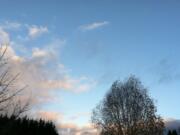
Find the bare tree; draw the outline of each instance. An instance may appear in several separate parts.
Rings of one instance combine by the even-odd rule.
[[[106,95],[105,97],[100,103],[93,111],[92,116],[92,121],[96,127],[100,129],[101,131],[101,135],[163,135],[164,125],[162,118],[156,114],[156,108],[152,99],[148,96],[147,91],[143,86],[139,80],[133,76],[132,76],[127,79],[127,80],[123,82],[119,81],[114,82],[110,90]]]
[[[19,75],[18,73],[14,75],[11,72],[11,67],[8,66],[8,58],[6,57],[5,56],[7,52],[8,46],[1,46],[0,49],[0,114],[12,116],[12,115],[16,117],[20,116],[20,114],[21,114],[28,110],[29,105],[29,101],[27,100],[26,102],[22,103],[20,99],[20,94],[24,89],[26,87],[20,88],[16,87],[16,81]]]

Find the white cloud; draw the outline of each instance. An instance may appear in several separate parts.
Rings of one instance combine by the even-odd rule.
[[[108,21],[104,21],[102,22],[96,22],[89,24],[80,26],[80,29],[84,31],[98,29],[96,28],[102,27],[110,23]]]
[[[38,26],[34,25],[32,26],[28,26],[29,34],[28,32],[29,37],[34,38],[35,38],[43,34],[48,32],[48,28],[43,26]]]
[[[0,29],[0,44],[8,44],[10,40],[9,35],[8,33],[1,28]]]
[[[47,26],[43,26],[33,25],[25,24],[15,21],[3,21],[5,22],[0,22],[0,28],[1,32],[4,31],[4,32],[7,31],[17,30],[21,29],[23,30],[27,30],[28,34],[27,32],[27,36],[23,37],[22,35],[17,35],[17,37],[19,40],[26,41],[30,40],[31,38],[35,38],[41,36],[41,35],[49,32],[48,28]]]
[[[20,57],[16,55],[14,49],[11,47],[7,45],[2,45],[0,49],[0,53],[1,53],[5,52],[5,57],[4,55],[5,59],[8,58],[8,59],[11,58],[9,59],[17,62],[23,61],[23,58]]]
[[[32,57],[45,57],[49,54],[44,50],[42,50],[38,48],[34,48],[32,52]]]

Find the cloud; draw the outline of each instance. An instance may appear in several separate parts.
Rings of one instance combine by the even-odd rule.
[[[92,124],[88,123],[82,126],[78,126],[77,124],[70,122],[65,122],[64,118],[64,114],[63,114],[59,112],[52,111],[40,110],[41,111],[36,111],[34,115],[33,113],[33,118],[35,115],[35,118],[40,118],[45,120],[49,120],[54,122],[59,133],[59,134],[64,135],[97,135],[98,131],[98,130],[94,128]],[[77,115],[81,115],[79,114],[86,116],[90,114],[88,113],[80,113]]]
[[[54,122],[58,122],[58,121],[63,119],[63,114],[62,114],[58,112],[48,111],[44,111],[40,110],[42,111],[37,111],[35,115],[39,118],[46,120],[50,120]]]
[[[27,85],[26,89],[19,97],[24,101],[30,97],[31,98],[32,106],[30,113],[35,113],[37,118],[43,118],[49,120],[53,120],[57,124],[61,131],[68,135],[69,132],[74,133],[74,135],[92,134],[95,132],[93,128],[86,126],[80,127],[75,124],[71,123],[60,123],[63,118],[63,114],[59,112],[41,110],[37,109],[45,106],[41,106],[47,103],[51,103],[58,100],[56,99],[60,97],[56,96],[59,91],[67,91],[78,94],[79,93],[85,92],[92,89],[96,85],[96,81],[89,77],[85,75],[75,76],[72,75],[72,70],[68,68],[61,62],[59,53],[61,52],[62,48],[67,42],[58,38],[54,39],[42,47],[34,47],[30,50],[27,46],[22,46],[25,47],[24,53],[28,53],[28,55],[23,55],[19,52],[21,48],[15,48],[16,41],[11,41],[8,33],[4,29],[0,29],[0,40],[2,44],[9,43],[13,43],[13,46],[2,46],[2,51],[7,47],[7,50],[5,56],[8,60],[8,67],[10,67],[10,74],[15,75],[20,72],[20,76],[17,78],[15,87],[21,88]],[[83,114],[81,113],[74,116],[74,119],[79,119],[80,115],[85,117],[89,114]],[[22,26],[26,29],[27,27]]]
[[[43,81],[39,83],[39,86],[43,89],[63,89],[69,91],[76,92],[74,93],[79,93],[84,92],[89,90],[96,85],[96,82],[90,79],[88,79],[85,81],[82,80],[80,76],[80,78],[74,78],[66,74],[64,74],[64,75],[57,79],[53,79],[43,80]]]
[[[23,23],[16,21],[2,21],[4,22],[0,22],[0,29],[2,33],[2,31],[7,32],[7,31],[9,32],[17,30],[22,30],[21,33],[22,31],[27,32],[26,35],[22,36],[22,35],[17,34],[16,38],[19,40],[24,41],[28,41],[32,39],[36,38],[44,34],[49,32],[48,28],[47,26],[35,25],[34,24],[32,25]]]
[[[47,27],[42,26],[38,26],[34,25],[32,26],[28,26],[28,30],[29,32],[28,33],[29,37],[34,38],[38,37],[45,33],[49,33],[47,32],[49,31]]]
[[[30,57],[27,57],[19,56],[11,46],[7,46],[6,57],[9,58],[8,64],[10,68],[11,67],[11,74],[14,75],[18,73],[20,73],[20,75],[16,83],[17,84],[19,88],[24,86],[27,85],[27,89],[29,90],[28,95],[30,92],[33,98],[32,101],[35,104],[39,104],[47,102],[51,102],[57,98],[53,95],[54,92],[63,91],[61,90],[77,93],[83,92],[87,91],[91,89],[96,85],[96,81],[87,77],[83,76],[77,77],[73,77],[70,73],[68,69],[61,63],[60,63],[58,54],[57,49],[59,47],[65,42],[61,41],[60,39],[58,43],[56,39],[56,42],[50,43],[49,42],[50,46],[48,46],[48,45],[43,48],[37,48],[37,47],[32,49],[32,53]]]
[[[102,22],[95,22],[93,23],[80,26],[80,29],[83,31],[93,30],[104,26],[110,23],[108,21],[104,21]]]
[[[21,23],[17,22],[6,21],[2,23],[0,23],[0,28],[7,30],[15,30],[19,29],[22,25]]]
[[[10,40],[9,34],[1,28],[0,29],[0,44],[8,44]]]
[[[32,57],[47,57],[48,56],[48,52],[44,50],[42,50],[38,48],[33,48],[32,53]]]
[[[58,125],[57,126],[59,130],[59,133],[62,135],[97,135],[98,133],[98,131],[90,124],[85,125],[81,127],[80,127],[73,123],[62,123]]]

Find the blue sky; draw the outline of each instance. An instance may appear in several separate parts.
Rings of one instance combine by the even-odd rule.
[[[35,77],[39,81],[45,80],[49,82],[53,80],[53,83],[43,84],[47,91],[42,91],[47,94],[42,95],[42,92],[37,92],[43,99],[43,103],[39,103],[43,111],[57,112],[63,115],[62,121],[69,122],[82,126],[88,123],[90,119],[90,112],[103,97],[115,79],[123,79],[132,74],[137,76],[149,90],[152,97],[157,101],[158,113],[165,118],[171,118],[180,119],[179,101],[180,93],[180,63],[179,65],[180,49],[180,22],[179,13],[180,2],[175,0],[171,1],[158,1],[154,0],[150,1],[142,0],[135,1],[107,0],[50,0],[42,1],[44,0],[18,0],[14,1],[6,0],[0,0],[0,36],[7,39],[5,40],[0,38],[3,42],[7,41],[10,45],[14,55],[19,58],[23,58],[23,67],[36,63],[38,70],[34,71],[34,66],[30,66],[29,71],[33,71],[36,75],[37,71],[40,72],[41,78],[34,76],[30,76],[27,72],[28,79]],[[54,83],[54,79],[56,82],[63,81],[62,85]],[[4,36],[3,32],[8,33],[8,38]],[[38,62],[44,62],[43,65],[37,65]],[[44,101],[45,97],[50,98],[47,102]],[[16,66],[22,70],[22,66]],[[64,82],[69,84],[63,84]]]

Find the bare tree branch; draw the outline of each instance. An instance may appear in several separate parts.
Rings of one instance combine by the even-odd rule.
[[[0,50],[0,114],[12,115],[18,117],[23,113],[27,111],[30,103],[29,100],[22,102],[19,95],[26,87],[18,88],[17,83],[17,78],[18,78],[20,74],[18,73],[14,75],[11,71],[11,67],[8,66],[8,63],[6,54],[8,51],[8,46],[6,45],[1,45]]]

